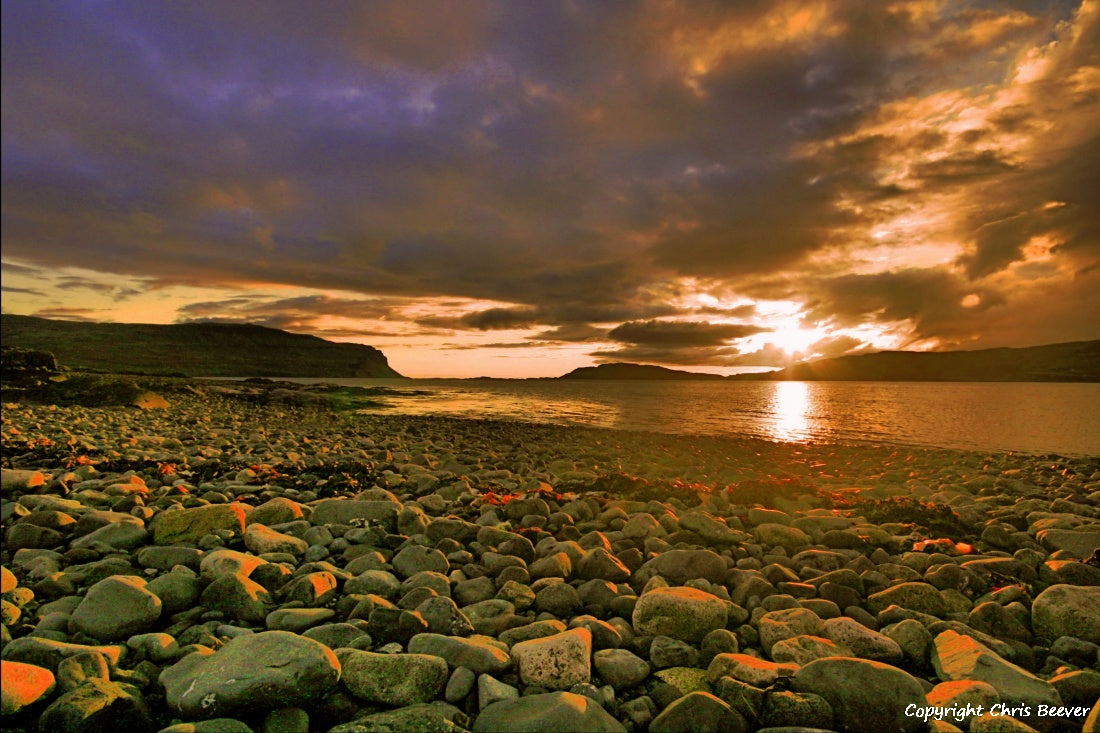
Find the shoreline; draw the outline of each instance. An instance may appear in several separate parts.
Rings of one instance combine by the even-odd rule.
[[[264,732],[288,715],[301,729],[345,733],[382,729],[511,730],[523,717],[574,716],[571,729],[667,731],[708,714],[741,731],[782,724],[848,731],[860,715],[898,729],[923,731],[924,722],[905,713],[906,705],[950,707],[955,699],[1003,703],[1036,730],[1080,729],[1084,716],[1039,718],[1035,710],[1088,707],[1079,698],[1099,690],[1100,569],[1084,562],[1100,542],[1100,459],[891,445],[809,444],[465,418],[354,414],[292,394],[205,394],[182,383],[161,408],[3,405],[4,665],[20,672],[22,702],[3,721],[18,730],[78,716],[77,694],[113,700],[97,723],[158,732],[184,720]],[[257,673],[257,686],[201,706],[183,692],[239,656],[294,668],[293,685]],[[66,657],[83,654],[104,671],[74,676]],[[868,685],[897,692],[897,710],[861,690]],[[963,667],[966,653],[989,660],[998,674]],[[1034,697],[987,700],[1001,683]],[[268,699],[264,690],[281,683],[282,698]]]

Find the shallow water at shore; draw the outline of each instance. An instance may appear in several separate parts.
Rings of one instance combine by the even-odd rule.
[[[1006,450],[1100,456],[1100,385],[1069,383],[773,382],[522,380],[293,380],[303,382],[327,381],[350,386],[389,386],[397,393],[381,397],[363,412],[506,419],[670,433],[751,437],[784,442],[840,442],[897,444],[968,450]]]

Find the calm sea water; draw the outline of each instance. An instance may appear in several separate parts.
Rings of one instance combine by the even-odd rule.
[[[377,398],[384,406],[365,411],[518,420],[688,434],[748,436],[783,442],[831,442],[888,443],[976,450],[1037,452],[1100,456],[1100,384],[1056,383],[822,382],[773,382],[522,380],[395,380],[329,379],[313,380],[348,385],[389,387],[398,393]]]

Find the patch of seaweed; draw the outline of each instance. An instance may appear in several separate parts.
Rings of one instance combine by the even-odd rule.
[[[815,486],[797,478],[772,478],[767,479],[750,479],[728,487],[726,491],[728,500],[731,504],[760,505],[764,507],[775,507],[777,499],[790,501],[806,495],[820,496],[821,492]]]
[[[958,539],[972,535],[972,529],[962,521],[957,513],[949,505],[932,502],[925,502],[909,497],[893,497],[885,499],[872,499],[847,497],[834,502],[832,508],[836,509],[849,510],[864,517],[873,524],[899,523],[926,531],[933,535],[941,535]]]

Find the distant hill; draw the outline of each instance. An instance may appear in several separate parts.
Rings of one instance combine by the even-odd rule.
[[[721,379],[741,381],[912,381],[1067,382],[1100,382],[1100,340],[1020,348],[1001,348],[969,351],[925,352],[889,351],[829,358],[799,363],[777,371],[722,376],[633,363],[614,363],[578,368],[558,378],[562,379],[653,380],[704,380]]]
[[[354,377],[369,378],[402,377],[390,367],[384,354],[373,346],[331,342],[314,336],[290,333],[262,326],[208,322],[165,325],[73,322],[7,314],[0,317],[0,335],[5,346],[52,352],[62,366],[76,370],[133,374],[238,377]]]
[[[580,367],[558,378],[561,379],[595,379],[618,380],[722,380],[722,376],[714,374],[682,371],[658,366],[629,363],[607,363],[589,367]]]
[[[823,359],[799,363],[778,371],[754,375],[734,375],[731,379],[866,381],[979,381],[1002,382],[1100,382],[1100,339],[1022,348],[1002,348],[966,351],[925,352],[888,351]]]

